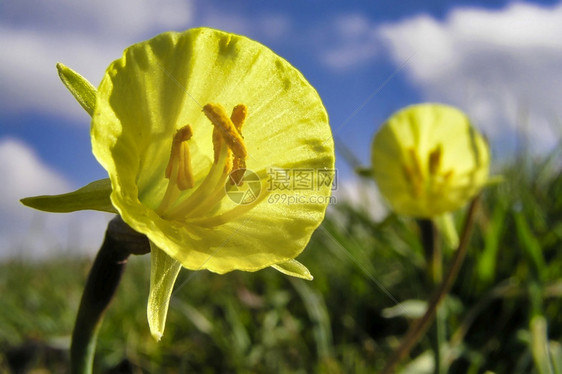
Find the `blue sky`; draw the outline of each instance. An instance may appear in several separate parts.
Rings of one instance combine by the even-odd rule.
[[[416,102],[437,101],[457,105],[469,114],[476,125],[490,138],[494,155],[505,159],[524,137],[537,152],[553,148],[561,135],[562,59],[562,4],[558,1],[414,1],[389,2],[328,0],[302,1],[270,1],[256,0],[236,1],[170,0],[157,3],[146,0],[99,1],[95,2],[21,0],[16,2],[0,1],[0,170],[5,177],[0,190],[0,257],[15,246],[32,247],[30,236],[37,237],[41,246],[60,246],[81,235],[85,247],[101,238],[107,216],[89,212],[67,218],[44,216],[19,206],[16,199],[27,195],[64,192],[106,175],[90,152],[89,119],[58,80],[55,64],[60,61],[81,73],[96,86],[110,62],[120,56],[123,48],[164,31],[207,26],[245,35],[266,45],[297,67],[319,92],[329,113],[337,143],[351,150],[361,164],[368,166],[371,140],[378,126],[395,110]],[[344,181],[354,182],[349,166],[340,156],[337,166]]]

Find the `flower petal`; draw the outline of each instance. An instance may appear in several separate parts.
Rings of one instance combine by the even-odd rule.
[[[271,267],[286,275],[300,278],[312,281],[313,277],[308,269],[304,265],[299,262],[295,260],[291,260],[286,262],[273,265]]]
[[[88,113],[91,117],[93,115],[96,98],[96,88],[92,85],[83,77],[79,74],[61,63],[57,63],[56,67],[60,78],[64,84],[79,103]]]
[[[147,316],[150,329],[152,335],[158,342],[163,334],[171,295],[177,277],[181,268],[181,264],[169,256],[155,245],[151,241],[151,267],[150,288],[147,309]]]
[[[25,198],[20,200],[24,205],[39,210],[58,213],[64,213],[85,210],[95,210],[113,213],[117,213],[110,200],[111,188],[111,184],[109,179],[102,179],[93,182],[75,191],[69,193],[58,195],[45,195]]]

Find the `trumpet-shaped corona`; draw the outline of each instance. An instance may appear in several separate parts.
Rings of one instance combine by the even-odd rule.
[[[294,259],[303,249],[324,216],[328,198],[316,199],[322,203],[290,206],[268,203],[269,170],[280,168],[333,169],[334,152],[327,115],[318,95],[296,69],[262,45],[243,37],[205,28],[178,33],[164,33],[148,41],[134,45],[126,50],[123,57],[110,65],[99,87],[92,119],[92,141],[94,154],[108,172],[112,186],[111,201],[125,222],[150,239],[152,264],[148,314],[153,335],[158,338],[162,332],[172,285],[180,267],[223,273],[234,270],[254,271],[271,266],[285,273],[310,279],[310,273]],[[230,198],[228,193],[236,193],[257,183],[260,194],[241,204]],[[319,189],[296,193],[327,197],[331,192],[329,187],[316,183]],[[244,179],[252,174],[252,182]]]
[[[311,182],[316,188],[304,191],[283,190],[314,204],[277,204],[266,199],[275,183],[269,173],[273,170],[305,169],[326,172],[334,168],[334,148],[326,111],[316,91],[293,66],[262,45],[244,37],[206,28],[198,28],[179,33],[169,32],[127,48],[123,56],[108,67],[97,91],[80,75],[59,64],[58,68],[64,83],[92,117],[91,130],[93,153],[108,173],[109,179],[92,183],[70,194],[25,199],[23,203],[48,211],[67,211],[94,209],[118,213],[129,226],[148,237],[151,249],[151,274],[147,313],[152,334],[158,340],[162,335],[172,289],[181,266],[193,270],[207,270],[222,274],[233,270],[256,271],[270,266],[285,274],[312,280],[307,268],[295,260],[323,219],[331,190],[314,172]],[[239,198],[249,186],[251,199]]]

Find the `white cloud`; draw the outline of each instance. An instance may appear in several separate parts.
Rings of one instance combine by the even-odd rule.
[[[191,1],[177,0],[171,0],[164,2],[155,2],[148,0],[122,0],[118,2],[107,0],[101,0],[94,2],[78,2],[71,0],[60,0],[52,3],[29,0],[22,0],[3,4],[3,22],[16,28],[27,28],[51,32],[64,32],[69,30],[87,37],[104,36],[110,38],[130,38],[159,27],[180,27],[191,20]]]
[[[160,31],[186,28],[192,20],[191,1],[179,0],[157,2],[135,0],[83,2],[68,0],[53,2],[22,1],[4,3],[0,18],[0,64],[0,113],[19,113],[27,111],[56,114],[87,122],[87,117],[58,80],[55,67],[56,62],[62,62],[82,74],[95,85],[99,82],[108,64],[121,55],[123,49],[129,45],[147,38]]]
[[[419,16],[396,23],[380,26],[379,33],[385,41],[393,59],[399,63],[414,55],[406,69],[410,77],[421,90],[426,100],[446,102],[457,105],[467,111],[474,121],[497,143],[508,143],[507,138],[514,140],[516,134],[521,138],[527,138],[535,149],[551,149],[562,135],[555,118],[561,118],[562,78],[562,5],[547,8],[523,3],[515,3],[504,9],[494,11],[464,8],[453,10],[442,22],[427,16]]]
[[[85,212],[66,214],[52,214],[35,211],[22,205],[19,200],[24,197],[45,194],[54,194],[67,192],[73,189],[65,179],[42,163],[28,146],[16,139],[6,138],[0,140],[0,174],[2,178],[0,185],[0,259],[17,256],[24,256],[28,258],[40,258],[66,251],[70,253],[94,253],[95,249],[100,245],[107,222],[111,215],[94,212]]]
[[[11,52],[0,55],[0,78],[3,82],[0,91],[0,112],[6,112],[19,113],[27,111],[35,111],[52,114],[59,114],[80,120],[88,124],[87,115],[66,90],[59,80],[55,66],[58,61],[62,62],[79,72],[96,85],[108,64],[115,56],[119,56],[122,48],[105,48],[98,42],[94,40],[83,39],[78,36],[59,37],[56,33],[45,33],[33,30],[20,30],[16,31],[8,29],[0,26],[0,49]]]
[[[322,30],[323,38],[327,39],[322,43],[325,47],[320,53],[320,61],[329,68],[335,71],[344,71],[366,63],[376,57],[379,49],[380,41],[377,26],[366,17],[360,14],[347,14],[336,17],[326,30]]]

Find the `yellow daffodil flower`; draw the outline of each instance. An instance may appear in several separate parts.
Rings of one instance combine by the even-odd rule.
[[[151,246],[151,285],[148,307],[148,318],[153,336],[158,339],[162,336],[171,291],[180,268],[196,270],[206,269],[220,274],[235,270],[254,271],[270,266],[286,274],[308,279],[312,278],[307,269],[294,259],[304,248],[323,218],[332,186],[320,180],[319,173],[334,172],[334,151],[327,114],[317,93],[295,68],[261,44],[241,36],[201,27],[180,33],[168,32],[127,48],[122,57],[109,66],[92,100],[91,90],[81,77],[60,64],[59,72],[64,82],[85,109],[92,114],[91,133],[94,156],[108,172],[110,182],[98,181],[75,192],[87,209],[116,210],[128,225],[149,238]],[[24,203],[39,209],[65,211],[77,210],[67,195],[24,199]],[[311,189],[294,189],[292,179],[281,191],[275,191],[275,175],[292,175],[293,170],[308,170]],[[280,199],[267,199],[275,192],[298,197],[299,204],[280,203]],[[107,196],[103,191],[111,191],[109,209]]]
[[[490,156],[487,143],[472,125],[466,115],[454,107],[438,104],[420,104],[405,108],[392,115],[382,126],[375,137],[372,146],[372,171],[380,191],[397,213],[422,218],[430,218],[458,209],[466,204],[486,183],[488,179]]]

